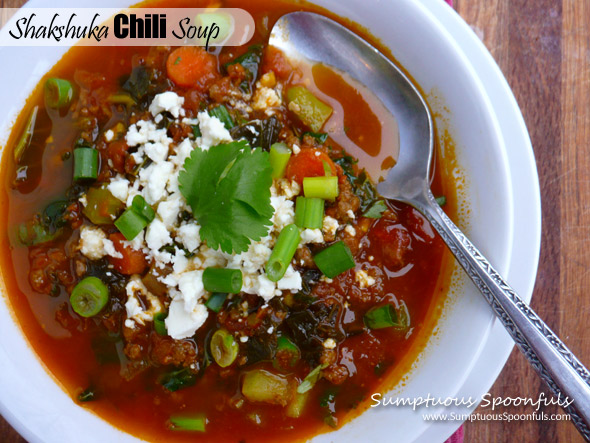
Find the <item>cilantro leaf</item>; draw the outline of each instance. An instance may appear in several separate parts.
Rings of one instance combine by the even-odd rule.
[[[197,147],[186,160],[179,176],[179,189],[193,210],[193,214],[201,226],[200,235],[209,247],[229,253],[238,253],[246,251],[252,240],[256,241],[267,235],[273,211],[270,201],[270,187],[272,183],[272,170],[267,153],[259,149],[251,150],[246,140],[213,146],[207,152]]]

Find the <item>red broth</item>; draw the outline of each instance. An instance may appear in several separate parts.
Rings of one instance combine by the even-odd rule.
[[[439,317],[449,278],[444,244],[420,214],[404,204],[389,204],[388,216],[380,219],[356,218],[352,224],[359,238],[355,253],[356,268],[368,271],[378,282],[367,288],[361,288],[352,270],[316,285],[313,293],[316,299],[306,310],[318,316],[327,308],[334,308],[337,324],[343,334],[327,371],[310,392],[303,415],[297,418],[288,417],[283,408],[276,405],[245,401],[239,389],[245,372],[253,368],[274,371],[272,361],[261,361],[243,368],[235,366],[223,369],[214,364],[209,365],[192,386],[173,392],[164,389],[159,381],[170,367],[153,365],[131,377],[134,365],[124,353],[121,335],[106,333],[103,323],[85,320],[77,316],[69,305],[69,288],[78,281],[73,260],[61,260],[77,239],[76,229],[45,247],[19,247],[12,234],[15,226],[32,218],[50,202],[64,195],[72,183],[72,169],[67,157],[80,131],[71,112],[64,115],[44,110],[42,84],[31,95],[16,123],[2,160],[3,192],[1,196],[3,237],[0,257],[3,277],[15,316],[30,344],[49,371],[74,400],[122,430],[151,441],[268,441],[305,439],[341,426],[366,408],[372,393],[385,391],[401,380],[423,349]],[[313,74],[316,88],[336,105],[328,141],[334,152],[342,149],[355,157],[367,156],[375,159],[377,167],[393,167],[396,152],[390,151],[392,135],[381,122],[388,118],[371,105],[373,97],[366,97],[336,73],[316,69]],[[112,47],[104,48],[72,48],[46,76],[80,80],[81,70],[105,77],[103,92],[117,92],[120,77],[129,74],[133,66],[149,55],[149,48]],[[265,43],[274,22],[285,13],[297,10],[312,10],[331,15],[326,11],[306,4],[261,0],[244,2],[229,0],[218,3],[222,6],[246,8],[254,17],[257,27],[253,43]],[[408,309],[410,328],[402,331],[390,328],[371,330],[364,327],[363,316],[371,307],[389,304]],[[34,139],[23,161],[27,166],[25,182],[15,184],[17,173],[11,152],[33,106],[40,108]],[[447,196],[447,212],[454,214],[456,188],[448,171],[449,163],[438,161],[433,183],[433,193]],[[30,277],[35,269],[53,265],[64,279],[51,296],[33,290]],[[179,415],[204,414],[207,418],[206,433],[171,430],[169,417]],[[199,349],[203,347],[209,333],[226,320],[211,314],[192,340]],[[303,358],[291,370],[289,376],[301,382],[312,368]],[[222,51],[218,58],[221,64],[246,51],[246,47]],[[127,118],[124,109],[114,107],[106,127]],[[90,387],[97,394],[93,401],[79,403],[78,396]],[[305,130],[293,115],[286,113],[287,123],[294,128]],[[109,308],[114,312],[124,311],[124,300],[115,300]],[[382,49],[364,30],[345,22],[350,27]],[[389,245],[404,246],[404,258],[398,262],[399,248],[392,250]],[[190,90],[171,86],[190,101]],[[170,5],[170,1],[148,3],[154,6]],[[179,2],[175,6],[196,6],[191,2]],[[286,84],[297,83],[297,76],[291,76]],[[359,105],[367,111],[358,114]]]

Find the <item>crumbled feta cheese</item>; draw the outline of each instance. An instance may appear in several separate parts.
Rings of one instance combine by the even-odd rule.
[[[126,202],[128,195],[130,185],[129,181],[120,175],[115,176],[117,177],[112,178],[110,182],[107,186],[107,188],[111,193],[115,197],[121,201]]]
[[[157,296],[151,294],[137,275],[134,275],[127,284],[126,287],[127,300],[125,306],[128,319],[143,325],[147,321],[152,321],[155,314],[162,311],[163,308]],[[140,301],[139,302],[139,297],[146,302],[149,306],[148,310],[144,310]],[[130,324],[126,321],[126,327]]]
[[[154,162],[161,162],[165,160],[168,154],[168,146],[158,142],[154,143],[149,142],[144,145],[144,151],[146,156]]]
[[[311,243],[323,243],[324,241],[323,235],[321,229],[304,229],[301,233],[301,238],[300,245]]]
[[[227,260],[227,256],[223,252],[216,250],[210,248],[206,246],[202,246],[199,250],[199,254],[198,257],[202,262],[201,266],[204,268],[211,267],[225,267]]]
[[[140,182],[144,187],[142,194],[149,205],[155,204],[166,196],[166,185],[168,184],[169,176],[173,173],[174,165],[170,162],[165,161],[157,163],[153,163],[146,168],[140,170],[139,177]]]
[[[242,291],[251,294],[256,294],[263,298],[266,301],[268,301],[276,295],[276,283],[271,281],[267,278],[266,274],[262,274],[255,277],[248,276],[244,276]]]
[[[114,245],[112,241],[107,239],[103,239],[103,247],[106,254],[114,258],[118,258],[119,259],[123,258],[123,255],[115,249]]]
[[[180,97],[175,93],[171,91],[168,91],[163,93],[157,94],[150,105],[149,110],[153,117],[159,114],[164,111],[168,111],[174,118],[178,118],[181,113],[181,108],[184,103],[184,97]]]
[[[157,213],[166,227],[166,228],[170,229],[177,220],[181,205],[181,194],[173,194],[165,200],[160,202],[157,209]]]
[[[193,149],[193,146],[190,140],[187,138],[180,143],[176,146],[174,150],[176,155],[170,157],[170,161],[177,166],[182,167],[185,161],[190,155]]]
[[[344,230],[344,231],[352,237],[356,236],[356,231],[354,227],[352,226],[353,225],[347,224]]]
[[[220,120],[216,117],[212,117],[206,112],[200,112],[197,116],[201,133],[201,137],[197,138],[197,145],[206,151],[211,147],[223,142],[227,142],[232,141],[231,135]]]
[[[360,270],[356,272],[356,280],[360,285],[361,288],[365,288],[375,284],[376,280],[372,277],[364,270]]]
[[[170,142],[170,139],[168,138],[166,129],[158,129],[156,125],[151,121],[141,120],[136,123],[129,126],[125,138],[128,146],[132,147],[144,144],[150,141],[158,141],[166,144],[166,141]]]
[[[244,343],[248,342],[249,337],[247,336],[241,336],[240,338],[240,342]]]
[[[193,253],[200,245],[201,243],[200,234],[199,236],[200,226],[195,222],[189,222],[191,223],[184,224],[179,227],[177,231],[177,237],[189,253]]]
[[[274,209],[274,213],[272,217],[273,229],[279,232],[286,226],[294,222],[294,206],[293,201],[281,196],[271,197],[271,204]]]
[[[274,89],[262,86],[257,89],[253,97],[252,109],[257,110],[264,110],[268,108],[277,107],[281,105],[281,100]]]
[[[129,241],[124,241],[124,245],[129,247],[133,249],[134,250],[142,250],[143,248],[145,235],[145,231],[141,231],[133,240]]]
[[[302,289],[302,278],[300,273],[294,270],[294,269],[290,263],[287,269],[284,276],[277,282],[277,288],[281,290],[289,290],[294,292],[298,291]]]
[[[77,200],[84,206],[82,207],[86,207],[88,204],[87,198],[85,193]]]
[[[301,190],[300,185],[294,180],[289,180],[284,178],[276,180],[273,184],[273,187],[275,192],[275,196],[283,196],[289,199],[298,196]]]
[[[267,331],[268,334],[272,334],[274,330],[274,327],[272,326],[268,328]]]
[[[300,153],[301,152],[301,148],[296,144],[295,143],[292,147],[293,154],[296,155]]]
[[[146,232],[145,239],[148,246],[152,253],[156,254],[163,246],[168,244],[172,242],[171,236],[163,222],[156,218],[149,225]]]
[[[335,349],[337,344],[336,345],[336,341],[332,338],[327,338],[323,343],[323,347],[327,349]]]
[[[321,152],[319,151],[317,151],[313,154],[317,157],[319,157],[321,154]]]
[[[114,132],[110,129],[104,133],[105,140],[108,142],[112,141],[114,137]]]
[[[339,225],[338,221],[334,218],[329,216],[325,216],[323,220],[323,224],[322,229],[324,233],[333,236],[335,235],[339,227]]]
[[[104,242],[106,239],[106,235],[99,227],[82,226],[80,232],[80,249],[83,255],[93,260],[97,260],[103,257],[107,254],[104,247]]]
[[[353,211],[350,208],[347,212],[347,215],[350,219],[354,220],[355,219],[355,215]]]
[[[182,339],[190,337],[204,324],[208,316],[208,309],[202,304],[196,304],[191,311],[186,311],[182,298],[175,297],[170,304],[168,315],[165,321],[165,323],[169,336],[175,339]]]

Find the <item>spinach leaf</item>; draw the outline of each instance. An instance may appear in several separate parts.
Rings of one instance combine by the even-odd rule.
[[[172,371],[165,374],[160,378],[160,383],[163,387],[172,392],[188,387],[192,386],[196,383],[197,375],[192,372],[187,368]]]

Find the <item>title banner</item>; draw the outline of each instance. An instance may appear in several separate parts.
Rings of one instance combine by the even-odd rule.
[[[0,31],[0,46],[71,46],[75,44],[86,46],[180,46],[184,45],[215,46],[239,46],[247,43],[253,35],[255,26],[252,16],[244,10],[236,8],[207,9],[203,8],[131,8],[127,9],[107,8],[24,8],[18,9],[4,8],[1,15],[5,20]]]

